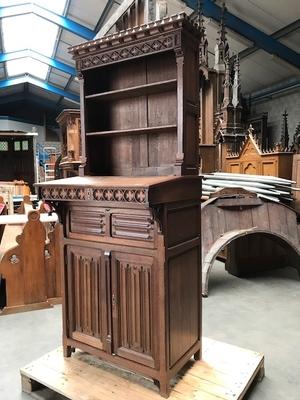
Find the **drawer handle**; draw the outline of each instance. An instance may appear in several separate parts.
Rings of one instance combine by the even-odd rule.
[[[116,298],[115,294],[112,294],[112,306],[115,307],[116,305]]]

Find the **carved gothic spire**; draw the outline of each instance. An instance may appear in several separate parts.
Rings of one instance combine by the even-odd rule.
[[[241,88],[240,69],[240,62],[238,53],[235,57],[234,64],[234,70],[233,89],[233,98],[232,102],[235,108],[236,107],[240,105],[241,92]]]
[[[223,85],[224,90],[224,94],[223,99],[222,108],[225,108],[232,104],[231,93],[231,89],[232,85],[231,83],[230,64],[230,60],[228,55],[227,55],[224,60],[225,66],[225,77]]]
[[[225,57],[228,55],[229,51],[229,47],[226,36],[225,21],[225,14],[227,10],[225,3],[223,3],[222,8],[221,17],[219,25],[220,28],[219,28],[217,41],[215,47],[215,64],[214,68],[216,71],[223,72],[225,71]]]
[[[292,150],[298,153],[300,152],[300,122],[299,122],[296,128],[295,133],[293,137]]]
[[[288,124],[288,118],[287,120],[288,114],[286,110],[282,116],[283,117],[282,126],[282,132],[280,141],[282,149],[284,150],[288,149],[289,145],[289,141]]]
[[[203,8],[203,4],[202,0],[198,0],[197,5],[197,20],[201,33],[201,38],[199,48],[199,60],[200,66],[203,66],[208,67],[208,43],[206,35],[206,29],[204,25]]]

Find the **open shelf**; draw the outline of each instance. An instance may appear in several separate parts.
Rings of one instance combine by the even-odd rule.
[[[86,135],[89,136],[109,136],[113,135],[130,134],[136,134],[157,133],[162,133],[166,132],[171,131],[177,128],[177,125],[165,125],[163,126],[150,127],[138,128],[131,128],[123,130],[111,130],[105,131],[91,132],[87,132]]]
[[[162,81],[153,83],[136,86],[128,88],[99,93],[84,96],[86,100],[106,100],[122,99],[130,97],[134,97],[168,91],[175,90],[177,86],[177,79],[172,79],[170,80]]]

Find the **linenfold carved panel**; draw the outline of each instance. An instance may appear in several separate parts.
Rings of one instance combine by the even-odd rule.
[[[94,249],[82,247],[70,247],[68,249],[68,256],[71,262],[68,265],[67,275],[68,291],[69,295],[74,299],[71,301],[72,306],[69,310],[69,324],[70,336],[76,340],[84,340],[94,347],[103,349],[107,333],[107,328],[104,322],[106,316],[106,309],[105,294],[102,289],[104,287],[105,271],[102,262],[102,252]]]
[[[115,254],[113,261],[115,273],[114,281],[116,285],[116,307],[118,308],[119,322],[115,339],[115,346],[114,351],[119,355],[139,360],[139,362],[154,367],[153,331],[152,298],[152,284],[151,280],[152,274],[151,268],[154,260],[150,257],[123,254],[121,255]]]
[[[101,212],[95,208],[87,209],[83,209],[78,207],[72,207],[70,210],[70,232],[76,233],[96,235],[104,235],[107,229],[106,224],[106,219],[105,214]]]
[[[154,232],[153,220],[150,216],[138,215],[132,215],[116,214],[112,216],[112,236],[125,238],[147,240],[153,240]]]

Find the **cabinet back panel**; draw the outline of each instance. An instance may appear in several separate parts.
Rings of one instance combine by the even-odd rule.
[[[172,91],[168,92],[150,95],[148,97],[148,126],[176,125],[177,121],[177,105],[176,92]]]
[[[147,127],[147,100],[146,96],[140,96],[134,98],[118,100],[110,103],[110,114],[109,129],[114,130],[127,129],[142,128]]]
[[[174,165],[176,158],[177,142],[176,131],[165,133],[149,136],[149,167],[157,167],[170,165]]]
[[[176,79],[177,75],[177,69],[176,65],[175,52],[167,52],[162,54],[161,54],[150,57],[147,60],[147,83],[151,83],[161,81],[167,80]]]
[[[146,83],[146,59],[137,59],[132,61],[123,62],[119,64],[111,65],[103,67],[100,70],[97,68],[85,71],[84,70],[85,86],[85,95],[87,95],[121,89],[128,88],[134,86],[142,85]]]

